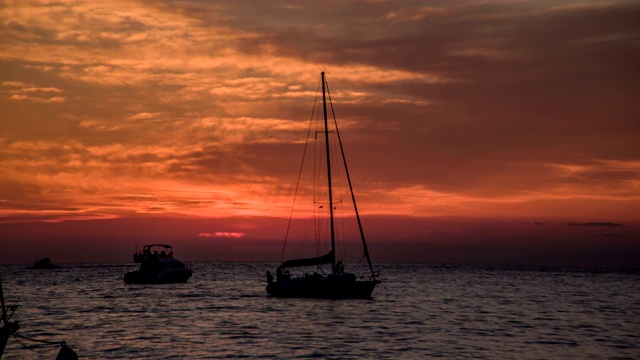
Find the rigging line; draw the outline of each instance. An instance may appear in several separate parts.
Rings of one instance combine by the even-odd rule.
[[[44,354],[44,352],[40,352],[36,350],[32,347],[29,346],[25,344],[17,338],[14,336],[15,341],[19,343],[23,348],[40,354]]]
[[[19,337],[19,338],[35,342],[37,342],[49,345],[62,345],[67,343],[63,341],[55,341],[41,340],[29,337],[26,336],[18,333],[14,333],[13,336],[15,337]]]
[[[366,256],[367,260],[372,276],[375,277],[373,269],[366,242],[364,233],[356,203],[355,195],[354,194],[351,180],[347,165],[346,159],[338,127],[334,109],[330,94],[329,88],[327,83],[327,92],[332,113],[336,132],[341,151],[347,179],[354,207],[356,217],[363,245],[364,255]]]
[[[350,252],[349,243],[352,236],[351,228],[347,220],[349,213],[348,215],[349,210],[346,205],[341,203],[339,208],[340,210],[340,218],[342,229],[342,240],[340,245],[341,249],[341,253],[343,262],[344,264],[348,258],[349,260]]]
[[[317,204],[325,204],[319,200],[322,190],[317,186],[318,174],[322,173],[322,164],[318,152],[319,142],[318,138],[320,118],[320,110],[315,114],[316,118],[313,120],[314,132],[313,155],[312,170],[313,168],[312,179],[313,214],[314,234],[314,243],[316,250],[316,254],[320,254],[320,250],[322,235],[322,229],[321,225],[322,219],[321,214],[323,213],[318,210],[319,208]],[[320,88],[318,88],[318,93],[319,95]]]
[[[335,164],[332,181],[333,183],[334,195],[337,191],[338,200],[334,199],[333,205],[333,209],[337,212],[339,216],[335,217],[336,231],[335,235],[336,237],[336,249],[342,260],[347,259],[347,251],[346,242],[347,244],[345,213],[346,208],[343,204],[343,195],[345,187],[344,182],[345,184],[344,174],[342,170],[345,164],[341,162],[338,146],[334,145],[329,149],[331,150],[332,164]],[[335,145],[338,142],[333,141]]]
[[[282,263],[291,225],[296,201],[298,192],[300,186],[300,182],[303,168],[304,161],[306,154],[313,122],[313,117],[316,111],[316,107],[318,100],[318,95],[320,86],[320,82],[317,87],[316,94],[310,120],[309,127],[307,134],[300,167],[298,177],[296,184],[296,188],[294,193],[294,197],[288,222],[286,231],[284,244],[282,250],[280,261]]]
[[[53,341],[41,340],[28,337],[24,335],[17,333],[11,334],[17,343],[18,342],[24,349],[32,351],[39,354],[45,354],[45,351],[39,351],[35,349],[38,345],[29,346],[19,339],[27,340],[47,345],[56,345],[56,348],[67,345],[65,341]]]
[[[315,115],[314,124],[314,134],[313,161],[312,165],[313,171],[312,177],[313,201],[314,244],[315,248],[315,256],[324,253],[323,244],[323,240],[325,236],[325,209],[326,203],[322,200],[324,196],[323,189],[319,184],[319,180],[322,184],[320,177],[323,173],[322,151],[318,151],[324,147],[324,138],[318,136],[322,131],[323,125],[322,120],[322,115],[319,109]],[[320,88],[318,88],[318,95],[320,92]],[[323,205],[318,206],[319,203]]]

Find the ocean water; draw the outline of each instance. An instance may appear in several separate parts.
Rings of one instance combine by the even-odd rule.
[[[28,270],[23,266],[0,266],[7,303],[20,306],[12,319],[21,321],[20,334],[35,339],[66,342],[84,359],[194,359],[255,358],[288,359],[298,358],[357,359],[640,359],[640,271],[628,271],[519,267],[457,266],[402,264],[377,265],[383,282],[375,289],[371,300],[270,299],[265,292],[265,271],[275,269],[275,264],[257,263],[192,263],[194,275],[187,284],[163,285],[125,285],[122,277],[133,265],[72,265],[58,270]],[[21,339],[27,349],[12,337],[2,359],[54,359],[58,350],[54,345],[43,345],[31,348],[35,343]]]

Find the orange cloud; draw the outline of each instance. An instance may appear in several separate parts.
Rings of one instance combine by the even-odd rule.
[[[42,103],[61,103],[66,101],[66,97],[53,95],[51,94],[59,94],[63,91],[54,87],[37,87],[33,84],[29,84],[17,81],[5,81],[0,83],[0,97],[5,97],[11,100]]]
[[[247,234],[240,232],[217,232],[213,233],[201,233],[197,235],[200,237],[213,237],[220,238],[218,237],[227,238],[240,238],[245,236]]]
[[[545,206],[562,204],[563,211],[611,214],[629,217],[638,206],[638,111],[632,41],[639,33],[630,19],[640,12],[636,4],[576,5],[522,4],[501,1],[435,7],[386,0],[356,13],[333,11],[332,27],[316,15],[317,4],[256,4],[249,9],[231,4],[206,3],[84,2],[70,0],[53,2],[22,1],[0,8],[0,76],[1,137],[0,158],[0,210],[4,216],[38,214],[57,219],[144,214],[167,214],[194,217],[236,215],[287,215],[308,118],[318,87],[318,72],[325,65],[333,102],[340,121],[363,212],[371,214],[438,215],[546,215]],[[294,23],[279,21],[283,17],[300,19]]]

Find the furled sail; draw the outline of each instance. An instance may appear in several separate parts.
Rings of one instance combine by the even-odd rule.
[[[333,251],[326,254],[319,257],[310,258],[302,259],[289,260],[282,263],[282,267],[285,268],[297,267],[318,265],[325,264],[332,264],[334,260],[334,255]]]

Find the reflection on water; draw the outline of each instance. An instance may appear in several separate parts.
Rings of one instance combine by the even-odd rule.
[[[516,359],[558,358],[569,359],[640,358],[640,273],[503,267],[440,266],[398,264],[378,266],[383,282],[375,290],[372,300],[277,299],[266,297],[264,273],[275,264],[253,263],[193,263],[194,277],[186,284],[154,285],[125,285],[122,276],[133,267],[128,265],[70,267],[56,270],[30,270],[17,266],[0,267],[8,303],[21,305],[13,318],[22,322],[21,334],[35,338],[68,342],[83,359],[189,358],[193,359],[246,357],[289,358],[312,357],[339,359],[457,358]],[[56,349],[38,348],[38,353],[23,348],[12,338],[2,359],[55,358]]]

